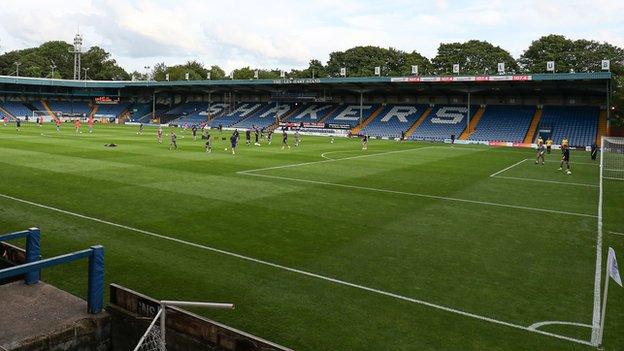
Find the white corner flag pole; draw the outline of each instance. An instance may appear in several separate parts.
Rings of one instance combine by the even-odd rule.
[[[599,332],[597,342],[597,346],[601,346],[602,344],[605,322],[609,281],[612,279],[619,285],[622,286],[622,281],[620,276],[614,249],[609,246],[607,262],[605,272],[605,276],[604,293],[601,311],[601,320]]]
[[[601,313],[600,326],[597,341],[597,346],[602,345],[603,336],[605,321],[607,302],[608,291],[609,283],[609,265],[607,264],[605,271],[605,275],[604,292],[602,304]]]

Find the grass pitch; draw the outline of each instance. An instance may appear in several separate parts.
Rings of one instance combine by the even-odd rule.
[[[107,282],[116,282],[157,298],[235,302],[235,311],[193,311],[297,350],[588,350],[594,298],[598,167],[585,152],[572,152],[572,176],[557,171],[559,152],[555,150],[544,167],[533,164],[534,151],[373,140],[364,152],[357,140],[304,137],[300,147],[280,151],[281,136],[276,134],[270,147],[263,141],[261,147],[240,145],[236,157],[225,151],[230,132],[212,133],[217,139],[212,154],[205,154],[202,141],[192,141],[190,133],[178,133],[180,150],[169,152],[167,137],[163,144],[156,144],[155,129],[147,128],[144,135],[136,135],[136,127],[96,126],[95,134],[77,134],[67,126],[58,134],[50,124],[41,128],[28,124],[18,134],[13,127],[0,127],[0,233],[41,226],[43,255],[48,257],[97,244],[105,245]],[[624,236],[611,233],[624,233],[624,181],[606,181],[604,251],[612,245],[624,261]],[[606,350],[624,350],[624,290],[611,285],[604,344]],[[82,297],[86,296],[85,263],[78,263],[43,271],[44,279]],[[580,325],[546,324],[533,330],[528,327],[543,321],[573,322]],[[103,147],[110,142],[118,144],[116,148]]]

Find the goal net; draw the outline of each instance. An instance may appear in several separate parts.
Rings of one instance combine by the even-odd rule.
[[[601,159],[602,177],[605,179],[624,180],[624,138],[618,137],[604,137],[602,141],[602,152]]]
[[[164,340],[162,336],[161,319],[162,309],[160,309],[150,324],[147,330],[139,340],[135,348],[134,347],[134,351],[166,351]]]
[[[44,121],[48,122],[52,120],[53,119],[50,114],[47,110],[36,110],[32,111],[32,121],[36,121],[38,117],[43,117]],[[57,118],[61,118],[62,116],[62,112],[60,111],[51,111]]]
[[[166,327],[167,306],[190,307],[215,308],[218,309],[233,309],[234,305],[230,303],[195,302],[189,301],[173,301],[163,300],[161,303],[161,307],[144,334],[139,341],[133,351],[166,351]]]

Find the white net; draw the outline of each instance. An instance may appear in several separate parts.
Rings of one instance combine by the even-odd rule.
[[[161,329],[160,318],[162,310],[159,311],[150,324],[146,332],[141,338],[134,349],[134,351],[166,351],[165,344],[161,334]]]
[[[602,144],[602,160],[601,164],[602,168],[602,175],[604,179],[624,180],[624,138],[618,137],[604,137]]]

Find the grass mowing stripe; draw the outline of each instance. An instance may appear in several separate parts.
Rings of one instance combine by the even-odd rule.
[[[557,184],[576,186],[593,187],[598,189],[598,185],[584,183],[566,182],[547,180],[528,178],[518,177],[506,176],[502,176],[498,175],[491,178],[507,179],[512,180],[530,181],[546,183]]]
[[[521,206],[482,201],[431,195],[418,193],[414,193],[394,190],[368,187],[319,181],[277,176],[252,173],[254,171],[241,171],[236,174],[266,178],[271,179],[286,180],[321,185],[338,187],[371,191],[410,196],[441,200],[467,203],[490,206],[509,208],[530,211],[550,213],[592,218],[597,218],[597,216],[590,214],[564,211],[532,207]]]
[[[545,332],[509,322],[507,322],[488,317],[417,299],[341,280],[298,269],[285,266],[212,247],[164,235],[128,226],[58,208],[22,199],[1,193],[0,197],[37,207],[96,222],[124,229],[142,234],[217,253],[264,265],[294,273],[370,292],[417,304],[484,321],[551,337],[581,344],[593,346],[590,342],[549,332]]]
[[[427,147],[413,148],[402,150],[397,150],[385,152],[381,152],[372,154],[361,155],[342,158],[332,159],[328,158],[324,160],[292,164],[277,166],[255,169],[240,171],[236,173],[240,173],[238,174],[270,170],[296,167],[317,164],[346,160],[362,158],[382,155],[398,153],[406,152],[410,151],[427,149],[435,147],[433,146],[425,146]],[[320,155],[323,157],[323,154]]]

